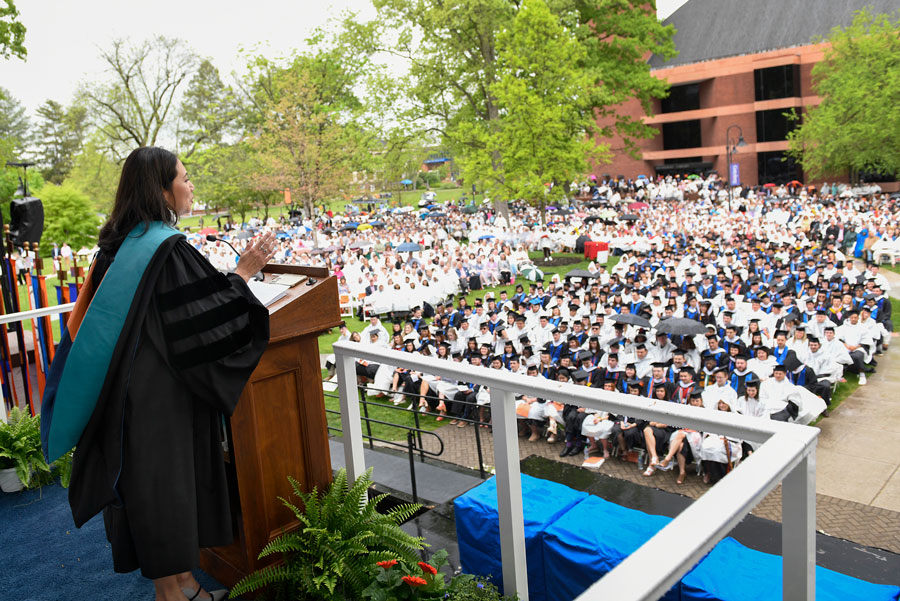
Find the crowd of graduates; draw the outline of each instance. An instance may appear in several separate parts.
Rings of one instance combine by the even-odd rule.
[[[409,314],[383,323],[374,313],[361,333],[343,332],[342,337],[442,359],[558,381],[756,417],[807,424],[821,415],[827,417],[833,390],[848,372],[857,374],[863,386],[890,340],[892,325],[887,281],[873,262],[867,264],[843,253],[831,238],[823,235],[804,248],[750,237],[712,246],[674,235],[657,251],[626,253],[609,274],[603,265],[591,265],[590,277],[554,277],[545,282],[527,282],[476,298],[470,306],[462,296],[413,307]],[[634,458],[636,449],[645,457],[644,475],[679,466],[678,483],[684,482],[690,464],[698,462],[703,479],[714,482],[754,449],[751,443],[665,424],[598,412],[545,399],[522,396],[517,401],[522,436],[559,444],[561,456],[585,454]],[[489,427],[489,390],[472,383],[451,381],[385,364],[358,362],[356,375],[372,394],[392,397],[396,404],[410,403],[460,426]],[[673,334],[665,332],[667,319],[692,320],[697,333]]]

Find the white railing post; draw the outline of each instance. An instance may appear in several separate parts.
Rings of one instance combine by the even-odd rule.
[[[517,594],[520,601],[528,601],[527,570],[525,550],[524,519],[521,489],[521,479],[514,393],[492,387],[490,395],[494,448],[497,495],[504,591],[505,596]]]
[[[815,520],[816,516],[815,463],[815,445],[782,481],[782,542],[783,600],[788,601],[815,601],[816,538]]]
[[[336,349],[336,364],[341,412],[341,419],[346,470],[349,482],[353,482],[366,471],[365,465],[359,401],[357,390],[357,381],[354,356],[345,354]]]

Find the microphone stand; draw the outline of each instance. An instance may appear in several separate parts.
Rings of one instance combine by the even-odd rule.
[[[241,254],[237,250],[231,243],[224,239],[211,234],[206,236],[207,241],[214,242],[223,242],[230,247],[240,260]],[[253,279],[259,281],[264,281],[264,276],[261,271],[254,275]]]

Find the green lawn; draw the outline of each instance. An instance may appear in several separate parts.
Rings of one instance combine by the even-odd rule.
[[[375,200],[376,203],[386,202],[392,206],[417,205],[423,193],[427,191],[426,189],[417,189],[419,190],[391,191],[392,197],[388,199]],[[216,215],[197,215],[183,218],[178,221],[181,228],[187,227],[194,231],[199,228],[199,221],[202,216],[204,220],[204,227],[216,227]],[[466,191],[464,188],[452,188],[450,189],[432,189],[436,194],[436,203],[459,200]],[[350,204],[345,199],[337,199],[324,202],[325,206],[335,212],[342,213],[345,209],[345,205]],[[282,214],[286,214],[289,207],[283,204],[271,205],[268,214],[277,220]],[[266,214],[262,207],[247,214],[248,219],[252,216],[262,217]],[[480,201],[484,197],[479,194],[476,198]],[[359,205],[361,209],[365,209],[367,205]],[[234,219],[239,220],[239,216],[233,215]],[[223,210],[223,214],[228,212]]]
[[[432,431],[447,423],[446,419],[438,422],[435,415],[429,415],[407,411],[397,409],[389,399],[378,399],[367,395],[366,400],[375,404],[360,405],[360,415],[364,418],[367,410],[370,419],[388,422],[396,426],[386,425],[363,420],[362,425],[364,437],[370,435],[374,438],[391,441],[405,441],[407,436],[408,428],[417,428],[424,431]],[[326,410],[340,412],[340,404],[337,391],[324,393]],[[341,422],[339,413],[327,413],[327,421],[330,428],[341,429]],[[328,433],[337,436],[342,436],[341,432],[332,430]],[[327,370],[322,370],[323,379],[327,378]],[[408,407],[408,401],[399,407]],[[422,433],[423,438],[431,436]]]

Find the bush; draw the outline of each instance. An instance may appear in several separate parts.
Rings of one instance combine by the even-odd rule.
[[[423,540],[405,533],[399,526],[421,509],[421,505],[400,505],[381,515],[375,508],[387,495],[368,498],[368,490],[372,483],[371,469],[349,486],[345,470],[341,469],[328,489],[321,497],[317,489],[305,494],[296,480],[290,478],[294,495],[299,498],[302,509],[286,500],[280,499],[293,512],[300,523],[299,530],[283,534],[267,545],[260,554],[260,559],[280,553],[283,563],[261,569],[241,580],[231,591],[231,598],[266,587],[278,598],[290,599],[357,600],[362,599],[362,591],[369,585],[378,563],[398,559],[409,564],[416,564],[418,550],[423,549]]]
[[[10,412],[8,423],[0,424],[0,469],[15,468],[17,475],[26,488],[38,485],[42,482],[39,478],[34,478],[35,474],[50,474],[50,468],[43,455],[40,436],[40,416],[32,416],[16,407]]]

